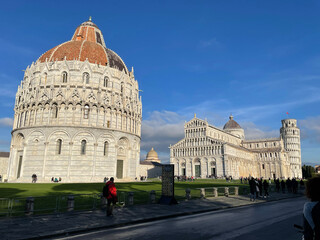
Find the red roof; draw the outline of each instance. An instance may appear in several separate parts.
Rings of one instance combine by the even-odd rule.
[[[93,23],[89,19],[89,21],[82,23],[75,31],[71,40],[67,42],[61,44],[49,50],[42,55],[38,60],[39,62],[61,61],[65,59],[68,60],[76,60],[83,61],[87,60],[91,63],[94,63],[106,66],[108,65],[113,68],[119,69],[120,71],[124,70],[127,74],[128,73],[127,69],[124,63],[118,55],[111,50],[106,47],[104,41],[103,36],[99,28]]]

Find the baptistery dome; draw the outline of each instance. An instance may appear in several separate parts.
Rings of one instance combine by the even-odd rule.
[[[88,62],[111,67],[119,70],[128,73],[127,68],[121,58],[114,52],[106,47],[102,33],[100,29],[90,20],[81,24],[75,31],[71,40],[63,43],[49,50],[40,57],[37,61],[43,62],[60,60],[78,60],[83,61],[88,60]]]
[[[14,122],[11,145],[9,165],[9,181],[29,182],[32,174],[36,174],[40,182],[48,182],[53,177],[61,177],[63,182],[100,181],[105,177],[114,177],[118,179],[134,179],[138,174],[140,147],[142,105],[139,90],[138,83],[135,79],[133,69],[129,72],[122,59],[106,46],[102,31],[90,20],[77,27],[70,41],[60,44],[41,55],[37,61],[27,68],[16,95]]]

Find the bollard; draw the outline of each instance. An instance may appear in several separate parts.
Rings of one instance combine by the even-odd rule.
[[[186,193],[186,200],[190,200],[191,198],[191,191],[188,187],[185,191]]]
[[[130,206],[134,204],[134,192],[129,192],[128,195],[128,205]]]
[[[229,187],[225,187],[225,192],[224,194],[227,198],[229,195]]]
[[[28,197],[26,200],[26,209],[25,214],[28,215],[32,215],[34,211],[34,198],[32,197]]]
[[[215,186],[213,189],[213,195],[214,197],[218,197],[218,190]]]
[[[235,189],[235,195],[239,195],[239,187],[234,187]]]
[[[72,195],[68,195],[67,204],[67,211],[73,211],[74,209],[74,196]]]
[[[203,200],[205,197],[205,188],[200,188],[200,196]]]
[[[156,192],[153,190],[151,190],[150,193],[150,202],[153,203],[151,204],[156,203]]]

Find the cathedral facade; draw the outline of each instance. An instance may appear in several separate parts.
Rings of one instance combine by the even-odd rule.
[[[280,135],[278,138],[247,140],[246,141],[244,131],[231,115],[229,120],[222,129],[209,125],[207,121],[197,118],[195,114],[195,117],[184,125],[185,138],[170,147],[170,163],[175,165],[175,175],[182,176],[193,176],[198,178],[217,177],[219,178],[232,176],[234,178],[247,177],[251,176],[255,177],[272,178],[302,178],[301,159],[300,130],[297,126],[297,120],[293,119],[286,119],[282,120],[282,126],[280,130]]]
[[[47,51],[34,63],[25,70],[24,78],[19,87],[16,95],[14,120],[8,168],[8,181],[13,182],[30,182],[31,176],[36,173],[39,182],[49,182],[52,177],[61,177],[63,182],[89,182],[102,181],[105,176],[109,177],[113,176],[117,179],[133,179],[139,175],[140,143],[142,111],[142,103],[139,94],[138,83],[135,79],[133,69],[129,71],[121,58],[113,51],[107,48],[101,30],[90,20],[83,23],[75,30],[71,40],[63,43]]]

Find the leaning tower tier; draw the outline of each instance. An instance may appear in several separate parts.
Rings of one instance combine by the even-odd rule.
[[[280,133],[282,137],[285,149],[288,153],[291,166],[291,177],[302,177],[301,168],[301,153],[300,134],[300,130],[297,126],[297,120],[295,119],[286,119],[282,120],[282,128],[280,129]]]

